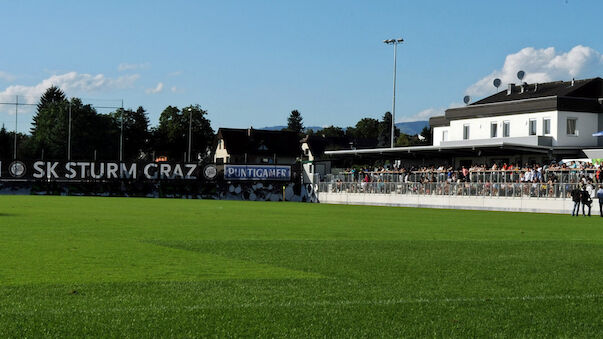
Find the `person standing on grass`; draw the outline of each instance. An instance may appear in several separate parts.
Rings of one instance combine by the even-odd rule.
[[[603,217],[603,185],[599,185],[599,188],[597,192],[597,197],[599,202],[600,212],[600,216]]]
[[[572,212],[572,216],[578,216],[580,207],[581,198],[581,194],[579,189],[577,188],[579,187],[575,187],[571,192],[572,202],[573,200],[574,204]]]
[[[591,207],[592,201],[590,195],[585,186],[584,187],[583,185],[581,193],[580,191],[580,197],[582,205],[582,210],[583,216],[586,216],[585,211],[585,206],[588,206],[588,215],[590,218],[591,214]]]

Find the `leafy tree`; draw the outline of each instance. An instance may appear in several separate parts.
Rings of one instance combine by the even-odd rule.
[[[1,129],[0,130],[0,159],[11,159],[13,151],[12,143],[13,137],[14,133],[9,133],[3,125]]]
[[[433,144],[433,137],[431,128],[429,126],[425,126],[422,130],[420,134],[425,139],[422,143],[429,145]]]
[[[395,145],[395,146],[400,147],[402,147],[409,146],[411,143],[410,137],[406,134],[405,133],[401,133],[396,140]]]
[[[293,110],[290,114],[288,118],[287,130],[296,132],[300,134],[303,133],[304,127],[303,129],[303,124],[301,115],[298,110]]]
[[[119,128],[112,116],[108,114],[98,114],[94,108],[90,105],[84,105],[80,99],[76,98],[72,98],[70,102],[72,115],[72,135],[71,139],[72,151],[72,159],[76,160],[81,159],[91,159],[114,160],[119,158]]]
[[[379,121],[375,119],[371,118],[364,118],[357,122],[354,131],[355,137],[358,139],[366,139],[377,140],[379,133]]]
[[[379,125],[379,134],[378,147],[389,147],[391,144],[391,137],[392,115],[390,112],[386,112],[384,115],[382,120]],[[394,133],[394,139],[400,135],[400,130],[395,126]]]
[[[111,114],[113,120],[113,124],[119,129],[121,129],[121,124],[122,114],[123,112],[123,157],[125,161],[138,160],[149,150],[150,135],[149,126],[149,120],[145,109],[141,105],[137,110],[127,109],[122,111],[121,109]]]
[[[62,90],[54,86],[50,86],[42,96],[37,106],[37,111],[33,118],[31,131],[32,139],[32,146],[34,154],[41,156],[44,152],[44,157],[50,159],[55,159],[64,158],[67,150],[68,103]]]
[[[345,132],[341,127],[337,127],[332,125],[327,127],[325,127],[317,133],[325,137],[345,137]]]
[[[188,141],[189,119],[192,119],[192,140],[191,161],[196,161],[198,155],[203,159],[209,157],[215,136],[210,121],[206,118],[207,112],[198,105],[192,105],[186,107],[181,110],[174,106],[169,106],[160,114],[159,125],[153,132],[153,147],[157,154],[155,155],[167,155],[169,160],[177,160],[184,159],[184,155],[188,148]]]

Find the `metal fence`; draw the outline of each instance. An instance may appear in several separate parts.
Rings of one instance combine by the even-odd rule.
[[[423,195],[493,197],[517,197],[540,198],[571,198],[571,191],[576,188],[578,184],[517,183],[474,183],[470,182],[450,183],[446,182],[442,183],[427,183],[379,182],[323,182],[316,185],[318,193],[351,193],[384,194]]]
[[[462,177],[460,171],[422,171],[400,172],[370,172],[365,172],[349,173],[345,172],[337,174],[327,174],[323,181],[328,183],[340,181],[343,182],[361,182],[366,174],[372,181],[379,181],[387,183],[414,183],[427,181],[433,183],[445,183],[451,178],[458,178]],[[541,181],[546,182],[553,180],[558,183],[578,183],[582,177],[589,178],[595,182],[600,182],[596,175],[598,169],[549,169],[541,171]],[[509,171],[495,170],[480,170],[478,171],[469,171],[468,177],[464,180],[473,183],[514,183],[519,182],[522,174],[526,172],[525,170],[513,170]]]

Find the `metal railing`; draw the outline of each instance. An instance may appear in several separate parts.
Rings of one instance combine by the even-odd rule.
[[[318,193],[355,193],[378,194],[426,195],[453,196],[496,197],[516,197],[539,198],[571,198],[571,191],[579,185],[573,184],[521,183],[490,183],[456,182],[450,183],[446,182],[440,183],[427,183],[379,182],[321,182],[316,186]]]
[[[323,182],[361,182],[366,174],[372,181],[380,181],[390,183],[408,183],[423,182],[442,183],[464,177],[460,171],[434,171],[418,171],[400,172],[386,171],[376,172],[372,171],[351,173],[345,172],[337,174],[327,174],[324,178]],[[597,169],[546,169],[537,174],[539,181],[544,182],[551,180],[561,183],[577,183],[583,177],[589,178],[595,182],[603,181],[596,177]],[[465,180],[472,183],[514,183],[520,181],[522,174],[526,174],[526,170],[471,170]]]

